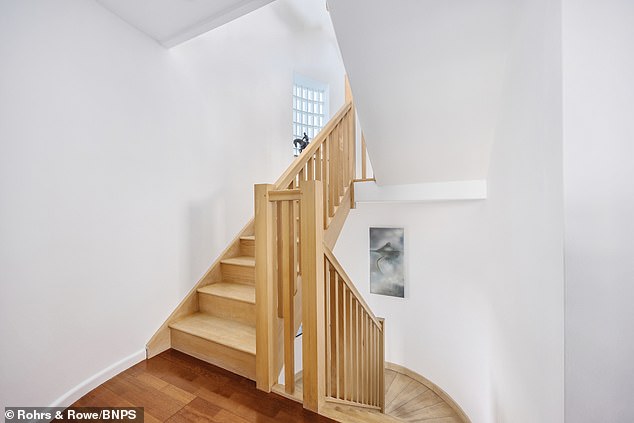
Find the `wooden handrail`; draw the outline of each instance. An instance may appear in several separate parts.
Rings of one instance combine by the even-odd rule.
[[[277,190],[269,191],[269,201],[273,202],[277,201],[292,200],[300,200],[300,189],[287,189],[285,190]]]
[[[293,162],[289,167],[278,179],[274,184],[277,190],[286,189],[289,185],[297,176],[301,170],[305,167],[309,160],[316,152],[319,147],[325,142],[332,131],[342,120],[352,107],[352,103],[350,100],[339,109],[339,110],[321,130],[315,138],[310,142],[308,146]]]
[[[330,262],[333,266],[348,288],[353,294],[355,298],[362,306],[375,325],[379,328],[381,327],[379,320],[374,314],[361,295],[358,291],[356,287],[351,281],[350,277],[346,273],[341,265],[335,257],[331,250],[324,245],[324,253],[326,257]]]

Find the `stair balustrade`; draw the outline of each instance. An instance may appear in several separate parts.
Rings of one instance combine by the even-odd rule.
[[[384,322],[374,315],[331,252],[350,208],[354,206],[353,189],[356,165],[356,124],[354,106],[350,98],[275,184],[260,184],[255,186],[255,240],[256,330],[256,381],[259,389],[270,391],[277,382],[280,371],[284,366],[284,392],[293,396],[300,394],[305,408],[317,412],[325,400],[384,411]],[[302,327],[302,391],[295,387],[294,340],[300,323]]]

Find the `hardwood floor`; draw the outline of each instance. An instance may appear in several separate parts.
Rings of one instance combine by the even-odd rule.
[[[385,369],[386,405],[385,414],[405,422],[448,423],[462,423],[466,421],[458,414],[454,408],[430,388],[414,378],[408,375],[389,369]]]
[[[267,394],[256,389],[254,382],[174,350],[168,350],[121,373],[90,392],[73,404],[74,407],[144,407],[146,423],[169,421],[170,422],[259,423],[295,423],[300,422],[329,423],[334,421],[303,409],[301,404],[281,397],[275,394]]]

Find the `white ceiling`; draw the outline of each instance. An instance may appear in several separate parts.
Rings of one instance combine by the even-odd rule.
[[[517,16],[519,0],[329,0],[329,9],[354,96],[378,184],[391,184],[486,179],[491,148],[501,106],[506,62]]]
[[[165,46],[172,47],[248,13],[273,1],[274,0],[96,0],[103,6],[130,24]]]

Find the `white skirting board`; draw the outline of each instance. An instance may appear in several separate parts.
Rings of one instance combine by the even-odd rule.
[[[487,198],[487,180],[469,180],[464,181],[440,182],[381,186],[373,182],[358,182],[354,184],[354,200],[358,203],[383,203],[406,202],[447,201],[474,200],[482,200]]]
[[[109,379],[143,360],[147,357],[145,348],[134,353],[107,367],[78,384],[53,402],[49,407],[68,407],[83,396]]]

